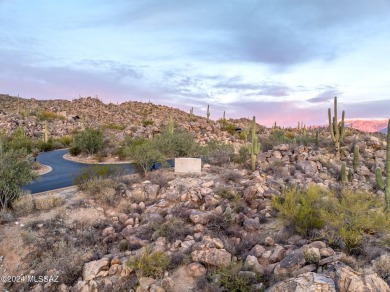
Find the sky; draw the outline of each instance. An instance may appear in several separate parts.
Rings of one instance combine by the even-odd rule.
[[[194,106],[194,114],[204,116],[209,103],[211,118],[218,120],[226,110],[226,118],[256,117],[258,122],[268,126],[274,123],[287,126],[296,125],[300,121],[308,125],[327,124],[327,108],[333,107],[333,97],[338,95],[339,111],[346,110],[346,118],[390,118],[390,0],[234,0],[112,0],[71,0],[63,1],[41,0],[0,0],[0,93],[39,99],[69,99],[88,96],[101,98],[105,102],[142,101],[171,106],[188,111]]]

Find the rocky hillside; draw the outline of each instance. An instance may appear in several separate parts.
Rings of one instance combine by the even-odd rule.
[[[119,140],[124,135],[150,137],[159,132],[168,125],[170,116],[173,117],[177,127],[194,133],[199,141],[206,142],[213,139],[224,141],[236,140],[225,131],[221,131],[220,123],[198,116],[190,117],[190,114],[177,109],[165,106],[131,101],[119,104],[106,104],[95,98],[81,98],[70,101],[64,100],[44,100],[26,99],[4,95],[0,95],[0,128],[9,133],[22,125],[28,136],[39,138],[43,136],[44,122],[48,121],[49,136],[54,138],[69,135],[73,132],[89,126],[101,126],[113,131]]]
[[[382,232],[366,232],[365,228],[359,231],[363,236],[357,249],[347,250],[344,242],[330,230],[304,235],[295,231],[289,222],[282,219],[274,207],[273,199],[283,197],[285,186],[306,187],[313,185],[328,190],[352,189],[357,192],[367,190],[383,204],[383,191],[376,189],[374,170],[377,165],[383,170],[385,160],[385,141],[367,134],[348,132],[345,143],[344,154],[348,170],[353,168],[353,146],[357,145],[360,153],[359,163],[346,184],[340,185],[341,161],[334,158],[331,148],[324,140],[320,147],[282,144],[257,156],[258,170],[251,172],[241,165],[230,163],[220,166],[204,164],[201,174],[176,174],[169,170],[163,170],[152,173],[146,178],[134,176],[95,181],[86,191],[69,191],[45,198],[28,196],[15,207],[15,213],[6,218],[8,223],[1,225],[0,260],[3,269],[12,274],[47,275],[58,278],[60,282],[38,283],[7,283],[5,287],[11,291],[248,291],[361,291],[390,291],[390,256],[387,245],[388,239]],[[345,219],[349,225],[363,217],[361,223],[375,220],[373,214],[364,215],[370,210],[358,209],[362,206],[350,199],[345,214],[341,210],[336,217],[351,216]],[[303,222],[311,220],[308,214]],[[58,196],[64,199],[52,201]]]

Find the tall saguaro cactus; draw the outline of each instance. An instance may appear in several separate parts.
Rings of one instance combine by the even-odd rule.
[[[193,107],[191,107],[190,114],[190,120],[194,119],[193,118]]]
[[[44,128],[43,142],[44,141],[46,144],[48,141],[48,126],[47,121],[45,121]]]
[[[255,116],[253,116],[253,119],[251,133],[251,144],[249,147],[249,153],[251,156],[251,170],[254,171],[256,167],[256,163],[257,155],[259,154],[260,150],[260,144],[256,135],[256,125]]]
[[[333,142],[335,143],[336,152],[336,156],[340,158],[340,146],[343,141],[345,134],[345,125],[344,123],[345,111],[342,112],[342,118],[340,123],[338,122],[337,103],[337,97],[335,97],[334,100],[334,116],[332,120],[331,113],[331,109],[329,108],[328,110],[329,128]]]
[[[206,117],[207,115],[207,120],[209,120],[210,113],[209,106],[208,104],[207,109]]]
[[[168,132],[172,134],[173,134],[174,130],[174,120],[172,114],[170,116],[168,127]]]
[[[376,170],[376,177],[377,183],[379,188],[385,191],[385,208],[386,212],[390,212],[390,118],[388,122],[387,135],[387,141],[386,162],[385,170],[386,176],[386,184],[383,180],[382,173],[379,167]]]

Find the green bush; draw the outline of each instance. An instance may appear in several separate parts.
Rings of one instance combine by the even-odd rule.
[[[329,230],[335,230],[336,235],[340,237],[348,252],[350,252],[359,247],[365,234],[378,233],[388,233],[390,230],[390,220],[383,211],[383,203],[381,199],[370,193],[360,191],[356,192],[345,189],[341,196],[336,199],[336,204],[332,205],[332,208],[325,208],[326,212],[323,212],[323,216]]]
[[[143,126],[146,127],[150,125],[153,125],[155,123],[153,121],[149,120],[143,120],[142,123]]]
[[[229,144],[226,144],[215,141],[211,141],[206,145],[208,146],[204,147],[203,152],[207,157],[208,162],[212,164],[218,165],[222,165],[223,164],[231,161],[234,155],[234,149],[233,145]]]
[[[42,111],[38,113],[37,113],[36,117],[37,115],[38,120],[43,121],[49,121],[57,119],[65,119],[65,117],[63,116],[50,111]]]
[[[114,177],[120,174],[122,170],[123,169],[119,166],[107,165],[96,165],[88,167],[82,169],[80,173],[76,176],[74,180],[74,184],[77,185],[80,190],[85,190],[88,188],[89,184],[90,181],[94,181],[107,178]],[[99,181],[96,182],[99,183]]]
[[[38,176],[32,171],[33,161],[29,159],[29,158],[24,150],[11,150],[5,151],[3,148],[1,138],[0,141],[0,205],[2,208],[6,208],[10,206],[14,200],[21,196],[21,186],[34,180]]]
[[[165,132],[158,136],[154,138],[154,142],[157,148],[164,156],[168,158],[183,157],[187,157],[195,155],[199,152],[199,148],[198,144],[194,140],[194,138],[192,134],[188,132],[175,132],[173,133]]]
[[[77,146],[74,146],[70,148],[69,151],[70,155],[75,156],[79,155],[81,153],[81,149]]]
[[[74,146],[78,147],[82,152],[85,152],[90,155],[93,154],[97,153],[99,151],[103,148],[103,134],[100,130],[96,129],[88,128],[87,129],[75,135],[74,140]]]
[[[279,211],[281,217],[294,227],[295,231],[303,235],[308,236],[310,231],[314,229],[322,229],[325,225],[325,221],[321,215],[322,209],[321,199],[327,194],[324,190],[318,187],[312,186],[306,189],[291,189],[286,191],[282,197],[273,197],[272,199],[273,207]]]
[[[238,262],[236,263],[232,263],[226,267],[219,267],[215,269],[210,269],[208,276],[209,280],[213,283],[214,279],[218,279],[217,284],[219,286],[225,288],[221,291],[244,292],[248,291],[253,291],[251,286],[260,282],[261,282],[261,276],[257,272],[253,278],[248,276],[248,274],[240,274],[239,272],[242,270],[243,266],[242,262]]]
[[[273,149],[273,147],[281,144],[290,143],[294,142],[294,140],[290,138],[290,134],[286,135],[284,130],[282,129],[272,129],[268,137],[266,138],[261,138],[260,141],[262,151],[265,152]]]
[[[292,189],[288,190],[280,197],[273,197],[272,201],[273,207],[279,211],[280,216],[300,234],[307,236],[315,229],[320,230],[318,234],[322,234],[328,241],[331,245],[341,240],[342,245],[349,253],[360,246],[363,238],[366,234],[377,233],[381,233],[388,234],[390,230],[390,220],[383,211],[383,202],[374,195],[366,192],[355,192],[348,190],[344,190],[340,196],[328,190],[323,189],[316,186],[311,186],[306,189]]]
[[[162,278],[164,275],[164,271],[168,268],[169,262],[169,257],[162,251],[152,252],[152,246],[147,246],[144,251],[140,256],[136,257],[131,257],[128,263],[129,267],[136,271],[138,277],[145,277]]]
[[[32,140],[28,137],[27,137],[23,128],[24,127],[18,127],[14,132],[13,134],[7,137],[4,137],[3,142],[5,150],[24,150],[28,153],[32,152],[33,145]]]
[[[191,234],[191,230],[186,226],[184,221],[181,219],[173,217],[168,219],[162,224],[158,224],[158,225],[155,232],[154,231],[153,237],[157,239],[159,237],[166,237],[169,242],[173,242],[176,240],[181,239],[179,240],[184,240],[186,236]]]
[[[227,132],[232,135],[235,135],[236,131],[236,126],[232,124],[225,124],[222,128],[222,130]]]

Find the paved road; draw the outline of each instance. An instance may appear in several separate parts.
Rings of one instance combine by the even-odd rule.
[[[38,160],[40,163],[51,166],[53,169],[51,172],[41,176],[41,178],[27,185],[23,186],[23,189],[30,190],[32,194],[51,190],[65,187],[72,186],[74,178],[78,175],[83,168],[87,167],[91,167],[91,164],[78,163],[70,161],[63,159],[63,155],[69,151],[67,150],[58,150],[38,154]],[[117,166],[124,168],[122,169],[130,174],[135,172],[136,168],[134,164],[121,164]]]

